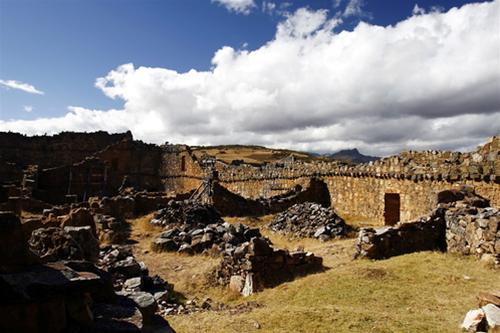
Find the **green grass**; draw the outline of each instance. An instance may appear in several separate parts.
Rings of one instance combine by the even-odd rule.
[[[487,267],[473,258],[433,252],[424,252],[411,254],[380,261],[352,260],[354,240],[350,239],[323,243],[315,240],[287,240],[282,236],[266,231],[265,235],[272,238],[275,244],[293,249],[298,244],[322,256],[329,269],[324,272],[303,277],[245,298],[229,294],[225,288],[208,287],[200,276],[217,264],[214,259],[202,256],[184,257],[173,254],[155,254],[153,258],[148,258],[149,254],[141,256],[151,263],[151,274],[160,274],[176,284],[175,288],[187,297],[206,295],[217,301],[232,305],[253,301],[263,306],[240,314],[231,314],[227,311],[198,313],[189,315],[167,316],[168,320],[178,333],[201,332],[373,332],[460,332],[459,326],[466,312],[477,305],[476,296],[478,292],[500,288],[500,275],[498,271]],[[180,263],[186,268],[177,274],[171,268]],[[139,242],[146,248],[146,237]],[[189,279],[195,275],[199,278]]]
[[[200,314],[168,317],[168,319],[178,332],[250,332],[254,331],[267,332],[460,332],[459,325],[467,310],[476,306],[475,296],[479,291],[492,289],[500,285],[498,272],[487,268],[470,258],[462,258],[440,253],[427,252],[407,255],[377,262],[357,260],[333,268],[323,273],[311,275],[249,297],[243,300],[260,302],[264,306],[247,313],[232,316],[224,313],[205,312]],[[254,322],[260,323],[261,330],[255,329]]]

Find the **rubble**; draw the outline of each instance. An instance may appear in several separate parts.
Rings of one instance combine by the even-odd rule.
[[[269,224],[269,228],[273,231],[301,237],[317,238],[323,241],[333,238],[346,236],[351,228],[347,225],[343,219],[337,215],[333,209],[323,207],[319,204],[310,202],[306,202],[301,204],[296,204],[285,211],[276,215],[272,222]]]
[[[243,224],[238,223],[233,225],[224,222],[213,206],[186,201],[182,202],[170,201],[167,208],[158,211],[151,223],[155,225],[163,225],[167,229],[159,235],[152,243],[152,249],[156,252],[176,252],[188,254],[201,253],[210,250],[218,252],[229,250],[234,248],[239,244],[248,241],[253,237],[261,237],[259,229],[252,229]]]
[[[63,229],[58,227],[52,227],[48,228],[41,228],[34,230],[30,239],[29,242],[30,249],[34,252],[45,262],[50,262],[62,260],[84,260],[85,258],[83,249],[71,235]]]
[[[309,252],[298,251],[292,252],[280,249],[276,249],[272,247],[270,241],[262,237],[254,237],[248,242],[242,243],[238,247],[225,251],[221,264],[217,267],[213,273],[214,282],[219,285],[228,286],[233,290],[245,296],[250,295],[265,288],[270,288],[284,282],[293,280],[295,276],[302,275],[323,270],[322,259]]]
[[[151,302],[149,295],[133,293],[127,297],[114,294],[110,276],[90,262],[82,260],[86,255],[80,245],[89,241],[93,234],[90,226],[76,226],[41,228],[34,231],[29,244],[43,256],[39,259],[28,247],[20,220],[15,214],[0,212],[0,278],[0,292],[2,296],[2,310],[0,314],[0,331],[5,332],[136,332],[159,329],[163,332],[173,332],[167,322],[155,314],[153,305],[156,301]],[[153,280],[150,284],[144,283],[145,288],[166,284]],[[48,260],[53,262],[43,264],[39,262]]]
[[[176,251],[180,253],[190,254],[201,253],[211,250],[217,253],[224,251],[229,251],[233,250],[240,244],[249,241],[254,237],[261,237],[259,229],[254,228],[250,228],[243,224],[216,223],[207,225],[199,224],[185,224],[162,232],[157,239],[153,241],[152,246],[153,251],[158,252],[172,252]]]
[[[186,200],[184,201],[176,201],[172,200],[168,202],[167,207],[157,211],[153,220],[151,220],[151,224],[166,227],[170,225],[178,225],[182,224],[195,225],[203,225],[214,224],[222,222],[222,219],[219,213],[213,206],[199,203],[200,202]]]

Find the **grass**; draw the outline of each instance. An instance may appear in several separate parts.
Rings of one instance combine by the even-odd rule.
[[[399,332],[460,332],[459,326],[466,312],[477,305],[475,297],[479,291],[499,288],[500,280],[498,272],[483,265],[474,259],[444,253],[426,252],[410,254],[381,261],[352,260],[354,239],[347,239],[322,243],[312,239],[290,239],[263,229],[263,233],[278,246],[292,249],[299,246],[323,256],[327,269],[324,273],[313,274],[245,298],[227,293],[227,289],[208,286],[202,276],[217,264],[218,260],[205,256],[182,256],[175,254],[158,254],[146,253],[151,240],[151,231],[144,232],[140,222],[136,220],[132,222],[132,235],[138,242],[136,251],[139,257],[146,262],[152,274],[158,274],[175,284],[175,289],[189,298],[206,296],[233,306],[250,300],[263,305],[253,310],[232,315],[227,311],[197,313],[188,315],[168,316],[168,320],[178,333],[201,332]],[[245,223],[261,226],[269,221],[271,217],[259,219],[244,219]],[[242,219],[227,219],[232,223]]]

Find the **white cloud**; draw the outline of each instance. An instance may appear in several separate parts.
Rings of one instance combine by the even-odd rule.
[[[494,69],[500,68],[499,1],[468,5],[442,13],[433,13],[413,16],[393,26],[384,27],[361,23],[352,31],[333,32],[338,21],[328,18],[326,11],[298,10],[278,25],[275,38],[256,50],[233,49],[227,46],[220,48],[213,56],[211,70],[180,72],[163,68],[136,67],[131,64],[122,65],[96,81],[96,86],[111,98],[123,99],[123,110],[97,111],[73,107],[65,117],[22,121],[0,121],[0,129],[32,133],[55,132],[63,130],[98,130],[120,131],[130,129],[136,138],[151,142],[184,142],[190,144],[214,144],[247,143],[319,151],[332,151],[348,147],[358,147],[365,153],[388,154],[407,148],[435,148],[458,149],[472,148],[490,136],[499,134],[500,112],[500,72]]]
[[[371,13],[366,12],[363,8],[364,4],[364,0],[348,0],[348,2],[346,6],[342,15],[344,17],[364,17],[371,18]],[[340,3],[335,3],[335,5],[337,8]]]
[[[23,107],[23,110],[28,113],[31,113],[33,110],[33,106],[27,105]]]
[[[0,80],[0,85],[1,85],[7,88],[15,89],[34,94],[44,95],[44,92],[37,89],[32,85],[18,81],[14,80]]]
[[[418,4],[415,4],[414,9],[413,7],[412,14],[415,15],[422,15],[426,13],[426,12],[424,8],[419,6]]]
[[[269,14],[273,14],[277,7],[276,3],[269,1],[263,1],[262,4],[262,12]]]
[[[214,2],[225,7],[230,11],[243,14],[245,15],[249,14],[254,7],[256,7],[254,0],[212,0],[212,2]]]

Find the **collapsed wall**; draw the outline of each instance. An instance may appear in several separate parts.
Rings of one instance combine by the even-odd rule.
[[[254,237],[248,242],[243,243],[230,251],[226,251],[221,263],[214,272],[214,278],[217,283],[224,286],[229,286],[230,289],[245,296],[267,288],[272,288],[284,282],[291,281],[297,276],[320,271],[323,269],[322,258],[308,252],[299,251],[291,252],[281,249],[277,249],[271,246],[267,239]]]
[[[286,193],[268,198],[248,199],[230,191],[217,182],[213,185],[213,192],[212,199],[215,206],[223,216],[259,216],[281,212],[296,204],[307,202],[315,202],[326,207],[330,207],[329,195],[327,187],[325,183],[318,179],[312,178],[307,185],[303,188],[299,185]]]
[[[375,259],[382,259],[413,252],[432,250],[446,251],[466,255],[474,255],[479,258],[490,261],[496,264],[500,264],[500,212],[497,208],[489,207],[489,201],[475,194],[471,188],[464,187],[460,190],[449,190],[438,193],[438,207],[429,214],[413,222],[398,223],[395,227],[373,228],[364,228],[360,230],[356,245],[356,257],[361,257]]]

